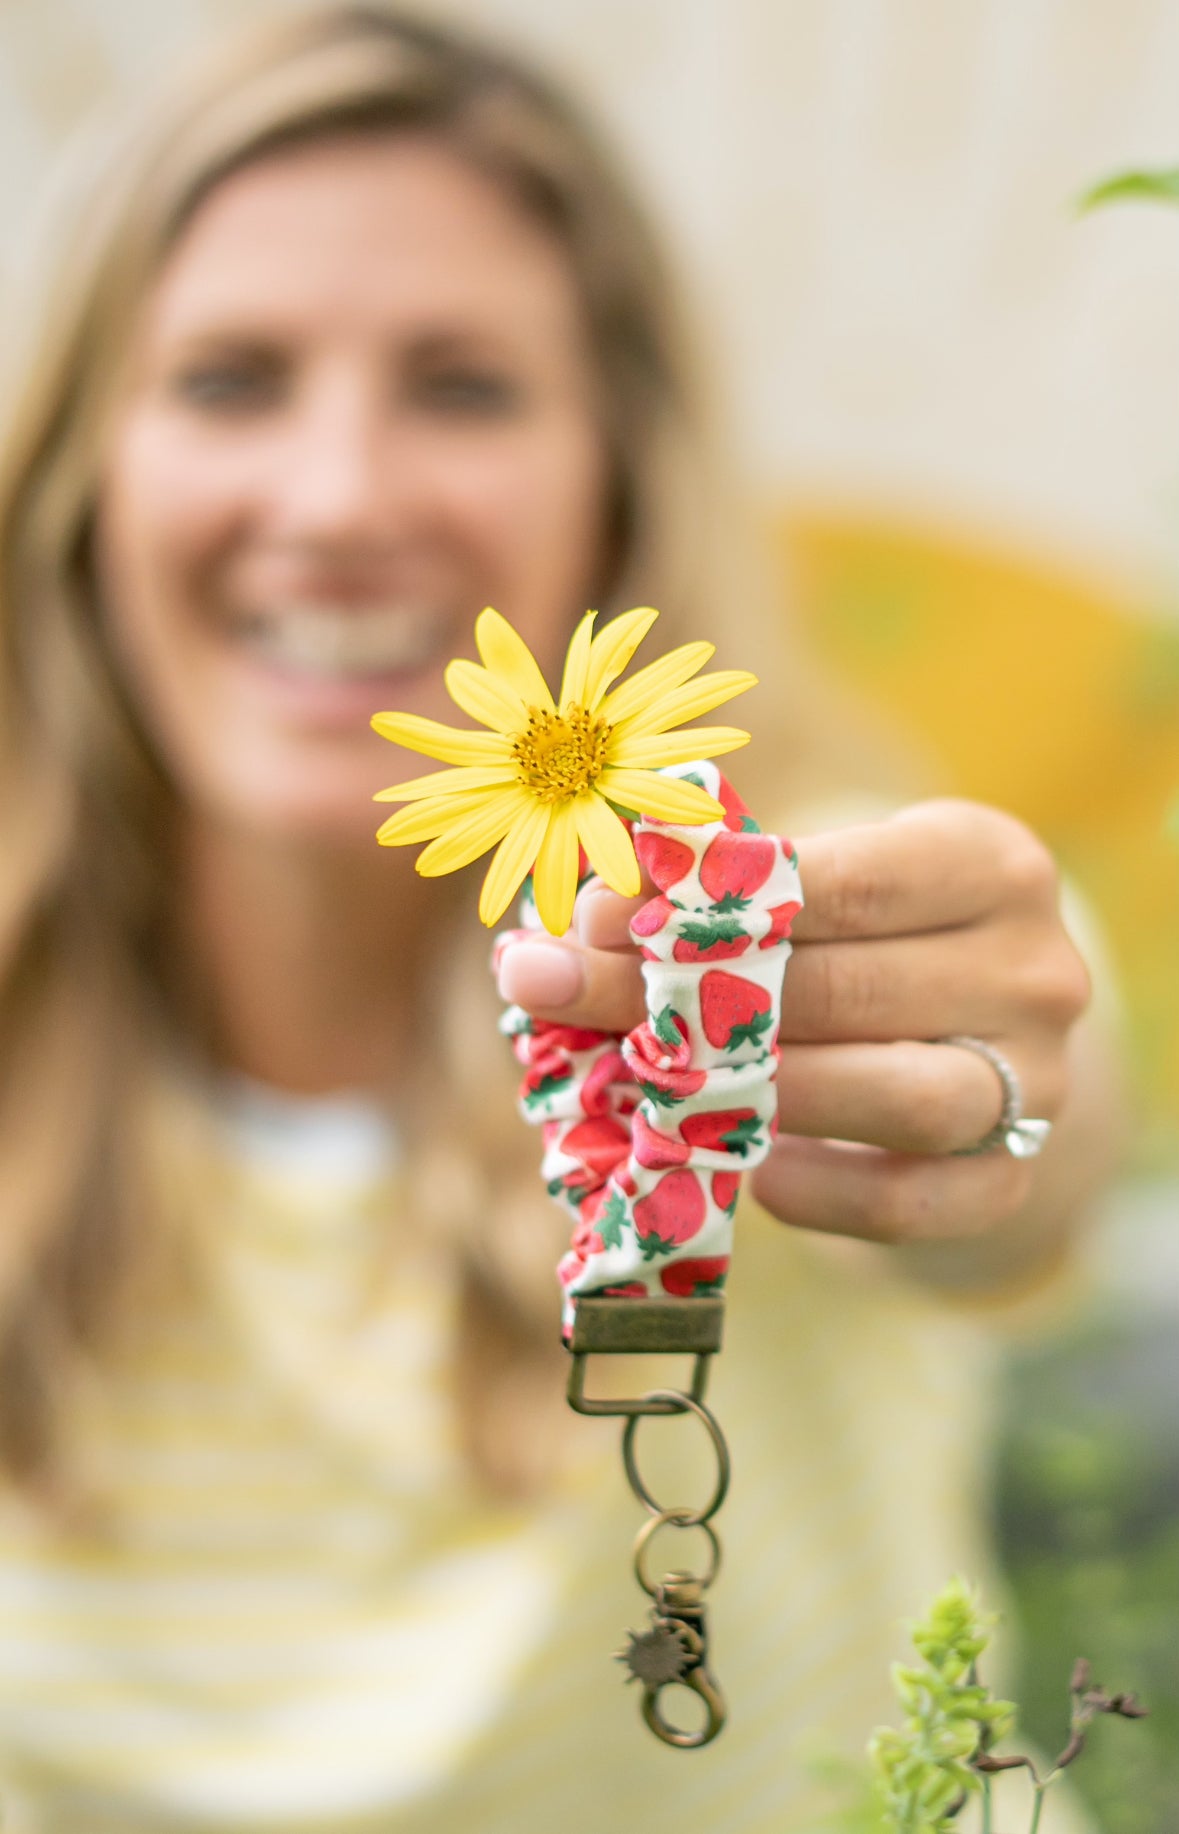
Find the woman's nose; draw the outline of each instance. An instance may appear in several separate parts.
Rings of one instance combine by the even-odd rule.
[[[282,534],[294,542],[329,547],[385,543],[401,531],[412,494],[412,474],[399,454],[395,425],[383,404],[361,388],[336,386],[307,395],[287,423],[272,506]]]

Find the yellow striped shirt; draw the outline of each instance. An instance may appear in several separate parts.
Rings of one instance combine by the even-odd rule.
[[[611,1652],[646,1619],[629,1560],[641,1513],[621,1478],[616,1428],[569,1418],[579,1462],[543,1506],[506,1505],[479,1495],[461,1465],[446,1363],[453,1297],[443,1264],[406,1230],[387,1245],[397,1178],[389,1141],[371,1115],[345,1105],[273,1103],[257,1094],[237,1100],[214,1155],[186,1168],[202,1218],[200,1300],[152,1319],[114,1372],[86,1436],[110,1506],[101,1527],[48,1529],[13,1497],[0,1508],[0,1782],[4,1834],[351,1833],[381,1829],[407,1834],[603,1834],[617,1826],[657,1834],[818,1834],[827,1797],[817,1769],[828,1756],[859,1754],[874,1725],[893,1716],[887,1665],[904,1650],[903,1623],[953,1571],[982,1577],[988,1564],[978,1531],[991,1351],[978,1328],[889,1276],[881,1258],[821,1251],[754,1214],[743,1217],[712,1403],[733,1440],[734,1486],[718,1522],[726,1558],[713,1594],[713,1658],[732,1716],[719,1741],[702,1752],[671,1752],[651,1739]],[[681,1423],[645,1422],[640,1447],[674,1502],[699,1495],[708,1463]]]

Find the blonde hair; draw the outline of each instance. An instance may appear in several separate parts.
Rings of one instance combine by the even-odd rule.
[[[751,663],[762,673],[764,718],[773,720],[785,679],[763,608],[745,578],[719,572],[718,470],[709,467],[690,343],[650,229],[589,128],[548,84],[493,48],[378,5],[339,5],[279,17],[222,46],[88,161],[60,202],[54,247],[33,291],[0,456],[0,992],[0,1458],[31,1483],[53,1468],[54,1421],[66,1411],[72,1382],[100,1362],[119,1305],[153,1279],[162,1195],[148,1176],[142,1114],[166,1039],[167,965],[162,945],[172,792],[106,652],[96,611],[91,538],[105,421],[139,307],[186,222],[218,181],[246,163],[321,136],[413,130],[440,137],[498,181],[561,242],[585,306],[613,475],[610,564],[601,583],[603,612],[637,601],[667,606],[660,636],[700,635],[716,624],[721,583],[727,660]],[[445,1189],[467,1296],[463,1383],[474,1458],[484,1472],[518,1484],[501,1425],[554,1334],[546,1270],[543,1313],[526,1272],[539,1257],[519,1236],[536,1191],[536,1142],[504,1126],[500,1108],[464,1166],[451,1161]],[[470,1085],[511,1074],[488,1012],[486,1056],[471,1060],[472,1005],[487,1006],[484,938],[465,925],[467,966],[446,996],[464,1025],[450,1024],[427,1088],[483,1117],[495,1106]],[[424,1147],[418,1161],[437,1170],[438,1152]]]

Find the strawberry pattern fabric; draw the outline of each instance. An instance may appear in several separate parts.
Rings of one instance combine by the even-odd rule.
[[[557,1269],[565,1297],[564,1326],[568,1333],[577,1299],[585,1295],[689,1297],[722,1289],[731,1254],[733,1218],[741,1175],[765,1158],[776,1128],[777,1037],[791,923],[803,902],[796,854],[790,841],[764,834],[715,764],[694,762],[666,772],[698,782],[724,805],[724,821],[688,828],[643,817],[632,824],[636,854],[659,889],[632,921],[631,934],[642,954],[648,1017],[625,1037],[537,1020],[511,1006],[500,1021],[525,1072],[520,1093],[522,1113],[543,1128],[542,1176],[574,1222],[573,1242]],[[539,926],[526,891],[522,929],[500,934],[496,949]]]

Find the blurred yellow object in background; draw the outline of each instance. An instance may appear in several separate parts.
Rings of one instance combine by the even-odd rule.
[[[1170,816],[1179,801],[1179,623],[1097,584],[950,533],[821,509],[792,510],[774,517],[773,533],[787,576],[793,612],[825,664],[926,746],[937,764],[939,789],[1000,804],[1028,821],[1044,836],[1100,914],[1116,958],[1142,1090],[1146,1145],[1160,1151],[1179,1136],[1179,832]]]

